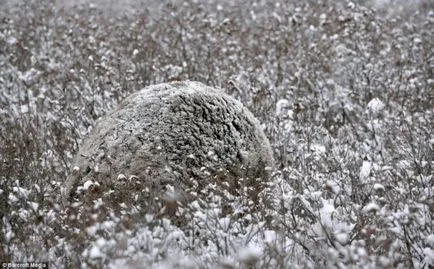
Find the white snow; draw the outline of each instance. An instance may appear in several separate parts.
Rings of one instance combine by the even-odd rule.
[[[29,217],[30,214],[29,211],[22,208],[21,207],[18,211],[18,214],[21,219],[25,221],[27,221]]]
[[[260,247],[251,245],[249,246],[247,246],[239,250],[238,255],[238,260],[246,264],[253,264],[259,259],[262,254],[262,250]]]
[[[10,230],[6,232],[5,235],[5,241],[8,242],[16,235]]]
[[[123,174],[119,174],[117,178],[117,180],[124,180],[128,178]]]
[[[312,146],[311,144],[311,149],[313,152],[320,153],[325,153],[326,151],[326,149],[324,145],[317,144],[313,144]]]
[[[11,193],[9,193],[8,199],[10,204],[16,203],[16,202],[20,200],[16,197],[16,196]]]
[[[335,236],[336,240],[342,245],[343,245],[347,244],[349,239],[349,235],[346,233],[337,233]]]
[[[28,202],[29,206],[33,209],[31,210],[37,211],[39,207],[39,204],[34,202]]]
[[[272,243],[277,239],[277,235],[275,231],[267,230],[265,231],[264,232],[264,242],[267,243]]]
[[[98,258],[102,258],[103,256],[103,254],[98,246],[94,246],[90,249],[89,254],[89,258],[94,259]]]
[[[385,104],[378,98],[374,98],[368,103],[367,108],[367,109],[372,116],[376,116],[385,108]]]
[[[432,234],[428,236],[425,240],[427,244],[428,245],[432,247],[430,248],[434,248],[434,234]]]
[[[14,193],[19,194],[17,195],[21,198],[23,198],[27,199],[30,192],[27,190],[21,187],[14,187],[12,188]]]
[[[402,160],[397,163],[397,167],[404,170],[410,170],[411,166],[411,163],[409,161],[405,160]]]
[[[23,81],[27,83],[29,83],[40,75],[41,72],[38,70],[34,68],[32,68],[24,72],[20,72],[19,74],[19,78]]]
[[[434,249],[430,248],[426,247],[428,248],[424,248],[423,250],[424,256],[425,254],[425,258],[424,260],[427,264],[434,265]]]
[[[339,185],[338,185],[334,182],[330,180],[326,182],[326,186],[335,194],[336,194],[340,193],[341,189]]]
[[[7,122],[0,131],[20,147],[20,139],[8,126],[20,127],[18,133],[36,127],[33,133],[40,140],[43,154],[9,154],[0,150],[0,157],[10,157],[4,164],[11,169],[7,177],[0,178],[0,195],[8,205],[1,223],[8,254],[12,257],[25,259],[41,254],[57,266],[69,260],[91,267],[194,268],[322,267],[319,262],[326,260],[333,266],[361,268],[404,267],[408,255],[416,268],[434,266],[434,233],[428,228],[431,223],[429,203],[434,194],[433,176],[425,172],[431,168],[430,154],[424,154],[434,146],[434,136],[427,131],[434,112],[424,105],[424,95],[434,84],[419,67],[424,64],[423,50],[432,43],[425,35],[430,29],[416,23],[434,17],[434,11],[423,10],[407,19],[382,16],[399,9],[404,11],[405,5],[420,6],[429,0],[368,0],[361,6],[357,3],[340,4],[333,10],[314,5],[275,3],[275,8],[266,1],[257,1],[239,17],[228,1],[212,1],[208,15],[194,14],[181,25],[168,29],[169,36],[160,40],[168,25],[189,12],[189,4],[175,7],[163,7],[161,21],[156,19],[153,8],[150,20],[124,18],[118,26],[114,16],[108,20],[121,34],[109,34],[94,10],[89,15],[67,13],[67,19],[75,24],[86,18],[80,31],[53,32],[50,27],[57,24],[73,30],[61,16],[49,17],[39,27],[26,29],[37,39],[21,39],[22,30],[13,28],[19,18],[12,16],[5,32],[0,34],[9,56],[25,56],[21,66],[16,66],[14,57],[6,57],[0,72],[0,83],[5,89],[0,92],[0,103],[9,104],[0,110],[0,117]],[[112,108],[131,91],[154,81],[192,79],[191,70],[198,72],[194,77],[224,86],[229,78],[234,80],[230,94],[251,106],[263,121],[258,130],[267,130],[273,141],[274,166],[268,167],[273,176],[254,202],[234,195],[228,187],[240,186],[240,193],[251,178],[237,178],[234,185],[224,177],[216,183],[188,178],[186,185],[194,203],[179,206],[175,216],[185,216],[187,230],[177,226],[156,210],[171,201],[177,201],[176,180],[179,172],[163,162],[156,171],[149,165],[128,171],[122,168],[137,166],[136,158],[112,172],[107,165],[113,161],[119,162],[137,149],[81,155],[86,161],[74,163],[73,149],[82,144],[97,119]],[[33,169],[46,168],[60,175],[70,165],[73,177],[81,178],[74,186],[85,192],[101,181],[94,176],[129,181],[128,188],[137,183],[137,191],[129,192],[128,199],[116,199],[116,210],[112,211],[108,203],[123,183],[102,192],[102,197],[87,204],[87,199],[75,199],[61,207],[58,189],[64,189],[64,179]],[[204,151],[179,149],[180,163],[199,164],[192,172],[211,176],[213,169],[204,162],[221,160],[225,149],[213,152],[212,146],[222,141],[217,140],[197,148]],[[161,131],[150,134],[151,142],[139,150],[161,152],[152,162],[167,152]],[[146,175],[163,175],[156,202],[149,207],[141,201],[157,192],[139,172],[146,170]],[[271,21],[266,38],[277,41],[277,47],[260,47],[255,40],[261,29],[249,26]],[[124,136],[132,141],[128,146],[140,146],[136,136],[151,125],[148,118],[139,126],[134,121],[120,132],[134,128]],[[246,141],[237,136],[233,141],[236,162],[258,158],[255,154],[237,147]],[[186,44],[182,54],[170,46],[174,33],[180,35],[180,45]],[[123,36],[124,29],[133,42],[115,49],[116,38]],[[69,146],[56,148],[56,123]],[[35,164],[19,173],[21,157],[35,158]],[[405,253],[408,244],[402,227],[417,240],[410,242],[410,253]],[[376,46],[378,53],[372,53],[372,37],[385,36]],[[254,62],[242,61],[251,54],[251,49],[260,52]],[[368,7],[374,3],[389,11],[375,13]],[[190,132],[179,132],[176,125],[167,132],[175,137]],[[28,220],[20,227],[13,227],[14,218]],[[225,126],[237,129],[237,120],[230,119]],[[371,238],[380,251],[369,252]],[[118,70],[125,71],[125,80],[117,81]],[[92,173],[82,177],[83,168],[92,167]],[[22,243],[22,237],[32,232],[31,241]],[[141,23],[153,32],[149,37],[142,30]],[[279,36],[293,30],[287,42]],[[321,55],[326,58],[315,65],[315,55]],[[41,195],[53,203],[38,203]],[[166,126],[165,121],[158,119],[155,126]],[[294,17],[285,18],[285,10],[290,10]],[[108,147],[114,143],[114,136],[106,140]],[[73,44],[85,44],[85,51],[73,51],[82,47]],[[193,83],[191,95],[201,87]],[[299,104],[303,109],[297,112],[292,104]],[[86,251],[76,252],[76,243]],[[354,239],[354,231],[365,230]],[[324,117],[334,120],[322,125]],[[254,166],[244,165],[243,169],[250,171]],[[125,122],[113,117],[114,124]],[[26,249],[29,242],[36,250]],[[257,224],[267,218],[267,225]],[[218,121],[211,121],[209,126],[214,127]],[[279,23],[287,24],[283,32]],[[144,97],[137,103],[146,105]],[[57,252],[59,245],[66,251]],[[180,117],[189,116],[185,110]],[[198,10],[207,7],[200,3]],[[43,212],[43,223],[38,221]],[[87,58],[95,63],[89,66]]]
[[[235,263],[236,265],[236,261],[232,258],[234,257],[226,256],[220,259],[219,263],[222,269],[223,268],[236,268]]]
[[[332,228],[333,226],[332,215],[335,211],[335,207],[331,204],[324,201],[323,207],[320,210],[320,220],[323,226],[327,227],[328,228]]]
[[[94,185],[93,181],[89,180],[87,180],[83,185],[82,190],[87,190],[92,186]]]
[[[379,211],[380,208],[377,203],[373,202],[368,203],[363,209],[363,212],[368,212]]]
[[[372,164],[370,161],[366,160],[365,159],[362,164],[359,175],[359,179],[362,181],[366,180],[369,176],[371,172]]]
[[[34,184],[34,186],[35,188],[38,193],[42,191],[41,190],[38,184]],[[0,193],[1,195],[1,191]]]
[[[385,189],[385,188],[382,184],[376,183],[376,185],[375,183],[373,187],[374,189],[374,190],[378,191],[382,190],[383,192]]]
[[[223,231],[228,231],[230,227],[231,222],[230,218],[226,217],[225,218],[221,218],[219,221],[221,227]]]
[[[289,101],[286,99],[280,99],[276,104],[276,116],[281,117],[285,117],[287,115],[290,105],[289,106]]]
[[[29,106],[26,104],[22,105],[20,107],[20,111],[23,115],[24,114],[29,112]]]
[[[338,57],[342,57],[347,55],[349,54],[351,50],[350,50],[343,44],[338,44],[335,48],[335,53],[336,53]]]
[[[16,44],[18,40],[14,37],[11,36],[7,38],[6,42],[10,45]]]

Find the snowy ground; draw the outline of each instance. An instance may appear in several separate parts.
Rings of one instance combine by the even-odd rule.
[[[163,3],[159,1],[83,1],[77,2],[48,0],[0,1],[0,261],[47,261],[55,268],[120,268],[396,268],[429,268],[434,266],[434,32],[434,4],[431,0],[409,1],[337,1],[331,0],[283,1],[228,1],[174,0]],[[77,206],[75,213],[66,213],[61,203],[60,191],[70,167],[72,158],[97,119],[112,109],[126,96],[150,84],[185,79],[200,81],[211,86],[226,88],[227,92],[244,103],[262,123],[273,147],[277,171],[263,195],[262,204],[253,205],[243,198],[234,197],[231,204],[233,215],[224,214],[226,205],[219,196],[193,202],[181,214],[190,214],[190,221],[183,229],[168,220],[149,215],[140,215],[134,206],[116,212],[96,201],[87,207]]]

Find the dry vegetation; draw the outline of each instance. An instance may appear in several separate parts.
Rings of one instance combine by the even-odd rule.
[[[416,1],[411,6],[402,1],[359,1],[355,3],[329,0],[285,1],[194,1],[128,1],[121,3],[107,1],[85,2],[74,4],[58,1],[27,0],[21,2],[2,0],[0,13],[0,260],[21,261],[48,261],[55,268],[89,268],[129,266],[133,268],[341,268],[432,268],[434,264],[434,152],[434,3],[429,0]],[[75,214],[67,213],[61,204],[60,189],[63,185],[73,156],[97,119],[112,109],[126,96],[148,85],[161,82],[186,79],[197,80],[212,86],[224,88],[248,107],[262,123],[272,144],[278,171],[270,181],[263,204],[254,205],[238,197],[224,197],[232,202],[226,205],[218,195],[206,201],[198,200],[187,206],[192,218],[187,228],[181,229],[166,219],[140,213],[129,207],[115,212],[96,201],[86,208],[77,205]],[[232,215],[224,214],[227,206],[232,207]]]

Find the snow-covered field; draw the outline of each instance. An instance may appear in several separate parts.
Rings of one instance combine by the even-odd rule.
[[[0,261],[47,261],[54,268],[378,268],[433,268],[434,262],[434,2],[430,0],[406,1],[283,0],[233,1],[194,0],[148,1],[108,1],[0,0]],[[273,148],[276,170],[256,205],[246,197],[216,196],[196,200],[178,211],[189,220],[181,225],[160,216],[145,214],[133,204],[120,205],[121,210],[114,210],[98,200],[63,208],[60,191],[71,168],[72,158],[97,120],[130,94],[149,85],[173,80],[196,80],[222,89],[246,105],[261,122]],[[131,196],[143,194],[144,189],[139,188]]]

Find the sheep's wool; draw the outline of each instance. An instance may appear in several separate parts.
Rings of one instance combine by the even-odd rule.
[[[100,119],[82,145],[72,164],[72,170],[63,191],[63,198],[66,203],[77,198],[79,193],[86,192],[92,186],[97,186],[103,195],[124,190],[141,192],[146,190],[148,197],[159,197],[171,190],[174,196],[184,196],[190,193],[200,194],[205,186],[213,185],[216,190],[229,192],[235,195],[240,194],[242,189],[250,188],[256,192],[260,191],[269,174],[273,161],[270,145],[257,119],[238,101],[219,90],[209,87],[197,82],[175,82],[150,86],[126,98],[117,109]],[[141,182],[139,189],[134,182]]]

